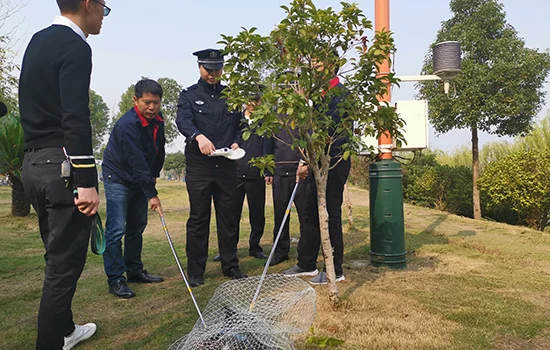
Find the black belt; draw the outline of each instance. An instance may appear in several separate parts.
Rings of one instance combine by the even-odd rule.
[[[26,149],[25,148],[24,153],[28,153],[40,151],[41,150],[45,148],[29,148],[31,149]]]

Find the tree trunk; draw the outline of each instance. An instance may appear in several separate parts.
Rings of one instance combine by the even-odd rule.
[[[330,240],[328,220],[328,214],[326,200],[326,191],[328,176],[328,168],[329,162],[328,159],[325,166],[321,169],[315,164],[311,165],[315,179],[317,189],[318,211],[320,228],[321,244],[328,282],[329,294],[329,298],[333,306],[339,302],[339,294],[336,282],[336,278],[333,253],[332,245]]]
[[[348,183],[347,181],[344,187],[344,196],[345,206],[347,207],[348,217],[348,225],[350,229],[353,229],[354,225],[353,217],[352,212],[352,205],[349,190]]]
[[[24,191],[23,185],[21,179],[15,175],[11,174],[10,176],[10,180],[12,184],[12,216],[23,217],[28,216],[30,212],[30,203]]]
[[[477,183],[480,174],[479,169],[479,150],[478,146],[479,142],[477,125],[473,125],[471,130],[472,134],[472,145],[473,167],[473,213],[474,219],[478,220],[482,217],[481,213],[480,192]]]

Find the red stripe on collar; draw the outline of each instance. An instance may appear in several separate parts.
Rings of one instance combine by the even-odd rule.
[[[142,116],[138,109],[134,106],[134,110],[136,113],[143,127],[145,127],[149,125],[150,123],[148,119]],[[156,121],[163,122],[163,119],[158,115],[156,115],[155,118]]]
[[[339,84],[339,77],[335,76],[337,77],[335,77],[330,81],[329,85],[329,89],[331,89],[335,87]]]
[[[329,87],[328,90],[329,90],[335,87],[339,84],[339,77],[335,76],[329,83]],[[323,90],[322,93],[322,97],[325,97],[327,90]]]

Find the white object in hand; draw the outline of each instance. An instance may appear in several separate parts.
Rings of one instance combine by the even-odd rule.
[[[217,149],[209,156],[222,156],[227,158],[231,160],[237,160],[243,158],[246,153],[244,149],[240,148],[233,150],[230,148],[224,147],[226,148]]]

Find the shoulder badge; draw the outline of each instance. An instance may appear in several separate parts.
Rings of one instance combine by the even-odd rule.
[[[202,100],[198,100],[194,102],[196,103],[196,104],[200,106],[204,105],[204,102]]]

